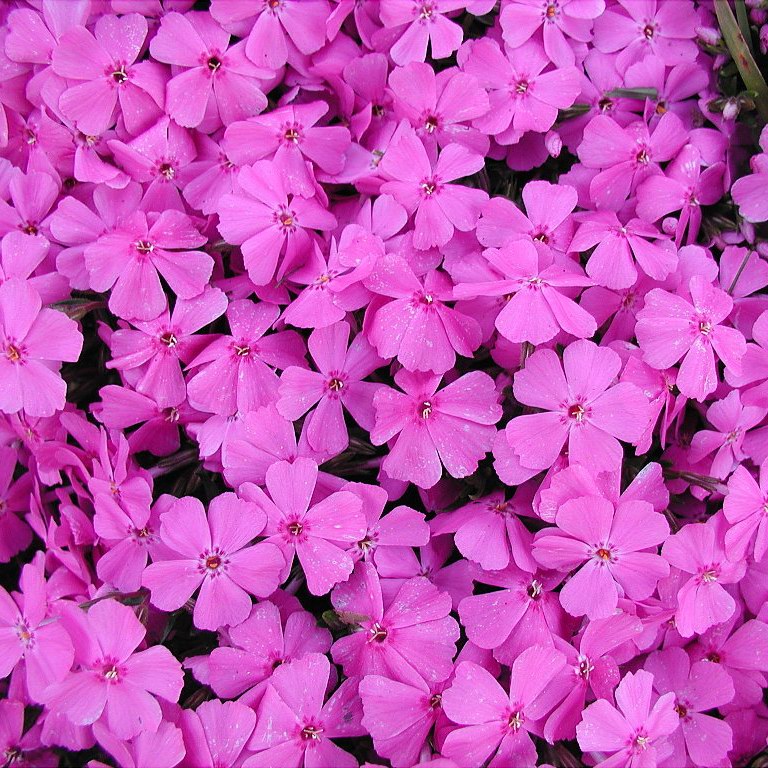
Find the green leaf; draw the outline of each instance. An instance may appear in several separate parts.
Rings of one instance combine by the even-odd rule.
[[[723,37],[747,89],[755,93],[758,112],[763,123],[768,122],[768,86],[751,53],[746,40],[730,6],[728,0],[715,0],[715,10]]]

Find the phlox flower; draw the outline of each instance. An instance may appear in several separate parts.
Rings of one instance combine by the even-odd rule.
[[[318,465],[310,459],[298,458],[291,463],[282,460],[272,464],[266,471],[265,483],[269,496],[259,487],[251,483],[244,484],[240,490],[243,497],[255,503],[268,520],[264,531],[268,541],[276,545],[286,557],[282,577],[287,577],[296,555],[301,563],[310,593],[317,595],[327,594],[335,584],[347,579],[354,569],[354,562],[348,550],[350,544],[358,541],[364,536],[366,527],[360,498],[346,490],[333,493],[313,504],[318,476]]]
[[[528,240],[508,241],[502,248],[485,250],[483,254],[493,269],[500,274],[500,279],[487,282],[471,282],[458,285],[454,291],[455,296],[460,299],[478,296],[498,296],[506,298],[506,302],[496,317],[495,327],[503,337],[513,342],[528,342],[539,345],[551,340],[562,331],[582,339],[594,335],[597,326],[592,315],[559,289],[584,287],[592,283],[573,262],[555,262],[553,252],[547,247]]]
[[[415,213],[413,243],[419,249],[445,246],[457,229],[462,232],[470,231],[474,228],[483,205],[489,198],[483,190],[450,183],[471,175],[483,168],[484,157],[459,144],[450,144],[441,151],[436,160],[430,157],[422,142],[410,126],[402,123],[381,162],[381,170],[388,180],[381,187],[382,191],[392,195],[411,214]]]
[[[217,695],[226,698],[237,697],[255,709],[262,698],[266,683],[279,666],[312,653],[328,653],[332,642],[330,632],[324,628],[318,627],[314,615],[302,610],[293,611],[283,620],[279,609],[273,602],[264,601],[253,607],[250,615],[243,623],[229,629],[227,633],[231,645],[215,647],[209,658],[209,683]]]
[[[151,602],[164,611],[178,610],[200,588],[193,612],[193,619],[197,628],[215,630],[224,625],[238,625],[248,617],[252,605],[250,595],[267,598],[277,587],[286,562],[279,549],[270,543],[249,544],[263,529],[266,521],[264,513],[254,504],[238,499],[233,493],[224,493],[211,501],[207,518],[202,503],[193,497],[184,497],[176,500],[161,516],[160,540],[171,551],[163,553],[144,571],[142,582],[151,592]]]
[[[146,19],[137,13],[129,13],[123,16],[104,15],[97,20],[93,34],[83,26],[74,26],[62,35],[52,55],[52,65],[55,73],[76,83],[64,91],[59,100],[59,108],[85,135],[100,135],[115,122],[115,108],[120,105],[120,112],[130,133],[136,135],[160,115],[165,95],[165,74],[157,63],[151,62],[136,63],[146,38],[148,27]]]
[[[526,367],[514,376],[514,397],[523,404],[545,409],[546,412],[520,416],[512,420],[506,427],[506,438],[523,465],[536,469],[545,469],[551,466],[567,442],[569,461],[599,471],[614,469],[620,463],[622,451],[619,441],[637,442],[644,431],[649,415],[649,403],[640,388],[628,383],[612,384],[620,370],[621,362],[617,352],[581,339],[569,345],[564,351],[562,365],[554,350],[537,350],[526,362]]]
[[[325,23],[331,10],[327,0],[282,0],[256,5],[246,0],[213,0],[210,10],[211,16],[225,28],[241,37],[247,37],[246,50],[247,57],[258,66],[276,70],[283,66],[288,59],[294,60],[296,49],[304,54],[311,54],[321,48],[326,38]]]
[[[768,220],[768,203],[766,203],[764,191],[768,172],[768,147],[768,132],[764,127],[760,139],[760,144],[764,154],[754,156],[750,161],[753,173],[741,177],[734,182],[731,191],[733,199],[739,208],[740,215],[751,223],[758,223]]]
[[[726,557],[723,540],[724,532],[723,518],[712,518],[706,523],[689,523],[665,542],[662,552],[663,557],[673,566],[689,576],[678,592],[678,607],[675,617],[676,628],[682,637],[689,638],[729,619],[736,610],[736,602],[723,585],[738,582],[744,574],[745,566],[743,561],[730,562]]]
[[[11,202],[0,201],[0,235],[5,236],[8,232],[19,231],[33,238],[41,235],[50,239],[51,210],[60,192],[56,180],[47,173],[34,171],[24,174],[18,169],[14,169],[6,183]]]
[[[470,372],[438,391],[441,377],[401,370],[393,377],[404,393],[385,387],[378,390],[374,396],[376,423],[371,433],[371,443],[381,445],[397,436],[396,441],[382,463],[383,470],[392,478],[414,482],[421,488],[431,488],[440,480],[443,466],[452,477],[464,477],[476,470],[479,462],[491,448],[496,431],[492,426],[502,417],[493,381],[487,374],[477,371]]]
[[[365,285],[379,296],[393,299],[387,302],[383,300],[371,303],[368,307],[364,331],[383,359],[395,357],[408,371],[428,371],[442,375],[455,364],[457,353],[468,358],[480,344],[482,335],[478,322],[473,318],[446,305],[455,295],[448,277],[443,272],[432,270],[420,280],[403,257],[395,254],[385,254],[378,259],[372,272],[365,280]]]
[[[136,617],[132,609],[111,599],[97,601],[84,616],[78,607],[73,609],[80,614],[71,626],[76,635],[76,660],[80,669],[69,674],[62,682],[50,686],[46,693],[46,704],[54,711],[62,713],[73,725],[80,726],[103,722],[117,738],[127,740],[144,731],[156,731],[161,721],[161,710],[155,696],[175,704],[182,689],[183,676],[180,664],[165,646],[156,645],[136,653],[136,649],[145,638],[146,630]]]
[[[64,407],[67,385],[58,372],[62,362],[75,362],[79,358],[83,343],[83,337],[74,321],[61,312],[43,307],[41,297],[29,283],[18,278],[11,278],[0,285],[0,412],[12,414],[22,411],[30,416],[50,416]]]
[[[287,367],[281,376],[277,408],[281,415],[294,421],[310,411],[305,421],[307,439],[311,447],[321,453],[337,454],[345,450],[349,442],[348,431],[344,422],[343,407],[347,409],[354,420],[364,429],[370,431],[374,425],[373,395],[381,385],[363,380],[384,362],[362,335],[357,335],[349,345],[350,327],[345,321],[313,331],[308,340],[309,352],[318,369],[317,373],[298,366]]]
[[[652,703],[653,675],[649,672],[642,670],[634,673],[627,673],[615,692],[617,708],[605,699],[599,699],[584,710],[582,722],[576,728],[579,746],[585,752],[614,753],[596,764],[605,768],[637,768],[656,764],[672,753],[672,746],[667,738],[679,727],[679,717],[674,708],[675,694],[671,692],[664,694]]]
[[[256,714],[251,708],[238,702],[223,702],[215,699],[201,703],[196,710],[182,709],[178,724],[184,738],[184,748],[186,752],[182,765],[203,768],[218,768],[218,766],[242,766],[244,760],[250,753],[246,746],[256,724]]]
[[[327,702],[323,703],[330,677],[331,666],[326,657],[319,654],[309,654],[303,658],[281,665],[271,678],[259,708],[259,717],[247,747],[258,753],[244,762],[243,768],[271,768],[277,765],[291,765],[300,768],[353,768],[359,764],[355,758],[335,744],[331,739],[363,736],[364,730],[360,723],[362,713],[356,680],[345,680]]]
[[[32,540],[32,530],[21,518],[20,514],[28,511],[33,477],[31,473],[25,473],[14,480],[18,454],[15,448],[3,445],[0,449],[0,563],[7,563],[17,554],[27,548]]]
[[[314,235],[311,230],[330,230],[336,225],[336,219],[316,197],[304,197],[290,193],[291,178],[284,166],[263,160],[241,169],[237,179],[240,190],[231,195],[223,194],[218,207],[220,232],[228,242],[242,246],[243,259],[250,278],[256,286],[267,285],[276,275],[279,280],[302,264],[311,250]]]
[[[213,263],[212,257],[203,251],[193,250],[206,243],[206,238],[199,233],[188,216],[177,211],[169,210],[152,219],[142,212],[137,211],[112,231],[104,234],[85,249],[85,262],[92,290],[104,292],[111,289],[108,307],[123,319],[147,321],[157,318],[166,308],[166,297],[160,279],[161,275],[175,294],[184,299],[190,299],[202,293],[212,273]]]
[[[448,594],[439,590],[422,577],[406,580],[389,603],[385,605],[378,573],[372,564],[359,561],[349,581],[333,590],[332,602],[342,621],[355,625],[355,631],[337,640],[332,647],[333,660],[342,666],[347,676],[376,674],[407,683],[422,679],[432,683],[444,680],[450,675],[459,629],[457,622],[450,616],[451,600]]]
[[[565,664],[565,656],[552,648],[536,645],[522,652],[512,665],[508,694],[487,670],[469,660],[458,665],[452,685],[443,692],[442,701],[446,716],[460,726],[448,734],[443,749],[444,754],[471,768],[479,768],[493,754],[492,765],[512,765],[529,768],[537,764],[536,750],[530,734],[541,735],[542,720],[546,716],[548,705],[545,694],[548,685]]]
[[[636,334],[645,362],[657,369],[667,369],[682,359],[676,383],[681,392],[688,397],[702,401],[715,390],[718,380],[715,355],[737,374],[746,349],[746,342],[740,331],[723,324],[733,308],[733,301],[727,293],[712,285],[702,275],[694,275],[689,282],[691,300],[658,288],[649,291],[645,298],[645,306],[638,315]]]
[[[435,59],[446,58],[457,50],[462,41],[463,33],[459,25],[447,18],[444,14],[467,6],[466,0],[392,0],[382,6],[380,12],[381,21],[386,29],[394,29],[394,37],[390,40],[388,35],[389,54],[395,63],[402,66],[412,62],[423,62],[426,57],[428,43],[430,43],[431,56]]]
[[[56,614],[51,609],[46,592],[46,584],[40,564],[31,563],[22,567],[20,581],[21,594],[17,594],[14,599],[6,590],[0,587],[0,678],[4,678],[16,669],[16,674],[24,680],[24,688],[33,702],[44,704],[46,690],[50,685],[61,682],[70,670],[74,657],[73,642]]]
[[[607,617],[615,611],[621,593],[633,600],[642,600],[652,594],[659,579],[666,577],[669,572],[668,564],[653,551],[669,536],[669,527],[663,515],[654,511],[652,505],[643,501],[625,501],[615,506],[605,499],[595,496],[586,496],[569,500],[560,506],[555,519],[557,528],[545,528],[536,535],[533,552],[535,558],[544,568],[568,570],[581,566],[571,577],[560,592],[561,605],[573,616],[587,615],[591,619]]]
[[[272,366],[283,369],[293,365],[301,365],[304,360],[304,345],[295,331],[281,331],[267,335],[267,331],[276,323],[280,313],[277,305],[241,299],[230,303],[226,312],[232,335],[222,335],[214,339],[189,362],[188,366],[193,372],[186,385],[190,404],[199,410],[224,416],[230,416],[238,411],[244,413],[273,401],[278,391],[279,379]]]
[[[129,742],[116,737],[110,730],[101,723],[94,724],[93,730],[99,745],[111,755],[119,768],[138,768],[152,764],[162,765],[166,768],[173,768],[181,762],[186,753],[183,735],[180,729],[170,722],[162,721],[155,732],[143,731]],[[101,768],[100,764],[93,768]]]
[[[675,695],[674,708],[680,719],[680,727],[669,736],[674,751],[668,759],[671,764],[686,764],[686,758],[695,765],[707,768],[722,765],[732,747],[732,732],[730,726],[721,719],[703,713],[730,702],[735,694],[733,684],[727,672],[721,666],[701,660],[693,663],[684,648],[672,647],[652,653],[646,660],[643,668],[653,674],[653,687],[660,695],[672,691]]]
[[[725,534],[725,547],[728,558],[734,561],[739,561],[752,553],[756,562],[762,561],[768,549],[768,462],[764,462],[760,467],[759,484],[747,468],[743,465],[736,468],[728,482],[728,492],[723,502],[723,512],[729,526]]]
[[[172,12],[163,16],[159,29],[149,45],[152,56],[159,61],[174,65],[178,71],[166,86],[166,109],[170,117],[182,126],[195,127],[202,123],[208,111],[217,114],[224,125],[260,113],[268,104],[257,78],[270,78],[271,72],[259,69],[246,58],[243,44],[229,47],[230,35],[224,30],[206,13],[192,13],[185,15]]]

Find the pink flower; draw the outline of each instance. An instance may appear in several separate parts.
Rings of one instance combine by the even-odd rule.
[[[488,199],[487,193],[482,190],[449,183],[473,174],[483,167],[484,157],[458,144],[451,144],[441,151],[436,161],[430,158],[423,144],[410,126],[402,123],[381,162],[381,171],[390,179],[381,186],[382,191],[392,195],[412,215],[415,211],[413,244],[418,249],[443,246],[450,240],[456,229],[462,232],[470,231],[474,228],[483,205]]]
[[[222,702],[215,699],[200,704],[196,710],[182,709],[178,723],[184,738],[185,755],[183,765],[204,768],[218,768],[218,766],[241,766],[245,758],[250,754],[246,746],[256,724],[256,716],[253,710],[247,706],[238,702]]]
[[[768,204],[765,199],[764,191],[768,172],[768,165],[765,161],[765,154],[757,160],[753,160],[753,167],[757,166],[755,173],[744,176],[736,180],[733,184],[731,191],[734,202],[738,205],[741,216],[751,223],[758,223],[768,220]]]
[[[102,16],[97,20],[93,34],[81,25],[73,27],[63,34],[53,52],[52,61],[54,72],[67,80],[80,81],[63,92],[59,100],[59,108],[85,134],[100,135],[115,122],[115,108],[119,104],[129,132],[135,135],[145,128],[159,116],[164,100],[165,76],[158,64],[151,62],[136,63],[147,35],[147,20],[137,13],[130,13],[120,17],[112,15]]]
[[[229,416],[237,412],[245,413],[273,401],[278,392],[279,378],[270,366],[284,369],[304,362],[304,343],[294,331],[283,331],[266,335],[267,331],[275,324],[280,314],[277,306],[263,302],[255,303],[249,300],[238,300],[230,303],[227,314],[232,335],[221,335],[206,346],[187,365],[194,371],[187,385],[190,404],[199,410]]]
[[[648,402],[640,389],[629,383],[612,384],[619,372],[621,361],[616,352],[582,339],[569,345],[564,351],[562,365],[554,350],[537,350],[526,362],[526,367],[514,376],[514,397],[523,404],[543,409],[547,412],[520,416],[512,420],[506,427],[506,438],[523,465],[536,469],[546,469],[552,465],[567,441],[569,461],[598,471],[616,468],[621,460],[622,450],[618,441],[637,442],[645,429],[649,414]]]
[[[46,695],[48,705],[54,711],[62,713],[73,724],[79,726],[100,722],[106,723],[112,733],[120,739],[129,739],[143,731],[155,731],[161,722],[161,710],[155,696],[176,703],[182,688],[183,678],[181,666],[166,647],[157,645],[135,654],[135,650],[144,640],[146,630],[130,608],[110,599],[97,601],[77,623],[76,660],[81,667],[63,681],[50,687]]]
[[[383,363],[362,335],[355,336],[348,348],[350,329],[345,321],[312,332],[308,342],[309,352],[320,372],[310,371],[303,367],[293,366],[286,369],[281,376],[277,409],[285,417],[295,421],[313,408],[305,420],[307,439],[312,448],[321,453],[335,455],[345,450],[349,443],[348,431],[345,424],[342,406],[348,409],[354,420],[364,429],[370,431],[374,425],[373,395],[381,385],[363,380]]]
[[[341,126],[317,126],[318,121],[328,112],[328,105],[323,101],[319,100],[308,104],[282,107],[263,115],[229,125],[221,146],[237,165],[253,164],[261,160],[274,160],[285,173],[288,191],[309,198],[315,194],[315,181],[311,163],[327,174],[339,174],[344,168],[346,151],[350,144],[349,130]]]
[[[240,697],[243,702],[254,708],[258,706],[267,682],[279,666],[312,653],[328,653],[332,642],[330,632],[326,629],[318,627],[314,615],[302,610],[292,611],[283,622],[278,606],[265,600],[254,607],[249,617],[242,623],[227,630],[231,645],[214,648],[209,658],[210,685],[217,695],[226,698]]]
[[[244,497],[256,504],[267,519],[264,532],[268,537],[267,541],[275,544],[284,553],[286,563],[282,575],[287,576],[296,555],[301,563],[310,593],[317,595],[326,594],[336,584],[347,579],[354,569],[354,562],[347,550],[351,543],[359,541],[365,533],[365,522],[360,498],[346,491],[333,493],[312,505],[318,474],[317,464],[310,459],[298,458],[291,463],[283,460],[272,464],[266,472],[265,483],[269,496],[256,485],[247,482],[240,490]]]
[[[588,286],[592,282],[571,262],[555,262],[554,253],[547,247],[525,239],[507,243],[503,248],[485,250],[483,254],[495,271],[504,277],[494,281],[464,283],[456,287],[454,293],[458,299],[480,296],[503,296],[507,300],[496,318],[495,325],[500,334],[512,342],[529,342],[537,346],[551,340],[562,331],[580,338],[593,336],[597,325],[591,314],[558,289]]]
[[[62,361],[76,362],[80,355],[84,340],[75,322],[60,312],[42,307],[41,297],[30,284],[18,278],[11,278],[0,285],[0,412],[13,414],[22,411],[30,416],[49,416],[64,408],[67,385],[58,373]]]
[[[644,308],[638,315],[636,334],[646,362],[654,368],[667,369],[682,359],[676,385],[685,396],[702,401],[716,389],[718,379],[714,353],[735,373],[739,373],[741,358],[745,355],[746,343],[742,333],[721,323],[730,315],[733,301],[726,292],[714,287],[702,275],[693,275],[689,284],[692,303],[680,295],[675,295],[661,289],[653,289],[646,295]]]
[[[397,35],[390,44],[389,54],[395,63],[402,66],[414,61],[422,62],[426,59],[427,44],[431,42],[431,56],[435,59],[446,58],[459,48],[463,37],[463,31],[459,25],[445,17],[444,14],[467,6],[466,0],[391,0],[381,7],[380,13],[382,22],[385,28],[397,28]]]
[[[32,532],[29,526],[21,519],[20,514],[29,511],[29,501],[33,477],[31,473],[25,473],[14,480],[18,454],[16,449],[8,446],[1,446],[0,451],[0,563],[7,563],[17,554],[27,548],[32,540]]]
[[[44,704],[46,691],[50,685],[61,682],[70,670],[74,657],[73,643],[58,616],[51,614],[46,592],[46,584],[40,564],[30,563],[22,568],[20,580],[21,593],[14,600],[4,588],[0,587],[0,647],[2,651],[0,667],[0,678],[5,678],[15,667],[19,676],[24,678],[25,688],[32,700],[37,703]]]
[[[355,758],[335,744],[331,739],[363,736],[364,730],[360,723],[362,713],[356,680],[345,680],[327,702],[323,702],[330,678],[331,666],[326,657],[319,654],[309,654],[303,658],[280,666],[270,680],[259,708],[259,717],[248,747],[258,753],[244,762],[243,768],[272,768],[277,765],[289,765],[301,768],[353,768],[359,764]]]
[[[153,320],[166,309],[166,297],[159,279],[161,275],[179,298],[190,299],[202,293],[211,275],[214,260],[203,251],[191,250],[204,244],[206,240],[193,225],[191,219],[180,212],[170,210],[150,219],[139,210],[112,231],[103,235],[85,250],[85,261],[90,277],[90,288],[103,292],[111,289],[109,308],[123,319]]]
[[[404,390],[405,394],[390,388],[381,388],[375,393],[376,424],[371,433],[371,443],[381,445],[399,435],[381,466],[391,478],[413,482],[423,488],[432,488],[441,477],[443,465],[452,477],[464,477],[475,471],[479,462],[491,448],[496,431],[493,426],[502,416],[493,381],[487,374],[477,371],[470,372],[437,392],[441,377],[401,370],[395,376],[395,382]]]
[[[362,724],[371,735],[378,754],[390,760],[394,768],[410,768],[415,765],[433,726],[442,713],[442,699],[441,690],[445,684],[429,686],[418,678],[407,684],[378,675],[370,674],[362,679],[359,690],[364,712]]]
[[[238,175],[238,184],[242,192],[223,195],[218,206],[220,232],[227,241],[242,246],[243,259],[250,278],[256,286],[268,284],[275,276],[279,279],[303,263],[311,249],[314,236],[310,230],[330,230],[336,225],[336,218],[323,207],[317,198],[290,194],[291,177],[284,166],[265,160],[243,168]]]
[[[160,540],[171,551],[154,561],[144,572],[142,582],[151,592],[151,602],[162,610],[171,611],[180,609],[199,587],[200,591],[194,606],[193,619],[197,628],[213,630],[225,625],[238,625],[248,617],[252,605],[250,595],[267,598],[277,587],[286,562],[279,549],[270,543],[248,544],[265,528],[265,516],[257,506],[237,498],[234,493],[224,493],[211,501],[207,519],[202,502],[192,497],[179,498],[161,517]]]
[[[641,182],[660,169],[658,163],[672,159],[686,142],[687,132],[681,120],[673,112],[666,112],[651,133],[644,122],[634,123],[625,128],[610,117],[602,114],[593,118],[584,130],[584,139],[578,149],[578,157],[586,168],[601,169],[592,179],[589,185],[590,196],[596,208],[618,211]]]
[[[623,225],[613,211],[601,211],[582,215],[580,219],[581,224],[570,245],[572,251],[583,252],[593,248],[586,265],[586,272],[599,285],[618,290],[630,288],[636,284],[638,273],[636,265],[649,277],[659,281],[665,278],[677,267],[677,258],[673,248],[665,248],[662,234],[653,226],[634,218]]]
[[[162,721],[155,732],[143,731],[128,743],[117,737],[101,723],[94,724],[93,730],[99,745],[113,757],[120,768],[140,768],[153,763],[173,768],[181,762],[185,755],[185,747],[182,732],[172,723]]]
[[[332,595],[333,605],[341,620],[354,626],[356,631],[337,640],[332,647],[333,660],[342,666],[347,676],[376,674],[407,683],[423,679],[431,683],[442,681],[450,675],[459,633],[458,623],[450,616],[451,598],[422,577],[406,580],[386,607],[379,578],[372,563],[359,562],[349,580],[335,589]]]
[[[667,737],[678,728],[679,718],[674,708],[675,694],[670,692],[659,697],[651,708],[653,675],[641,669],[635,673],[627,673],[616,690],[617,709],[605,699],[600,699],[587,707],[576,730],[579,746],[586,752],[613,753],[611,757],[597,763],[598,767],[625,768],[644,765],[655,765],[671,753],[672,747]]]
[[[492,765],[534,766],[537,762],[536,750],[530,734],[541,735],[542,721],[548,711],[546,692],[547,686],[565,664],[565,657],[554,649],[536,645],[522,652],[512,665],[508,695],[488,671],[473,662],[463,662],[458,666],[452,685],[443,694],[443,705],[446,715],[460,726],[448,734],[443,749],[446,757],[455,759],[469,768],[480,768],[493,754]]]
[[[241,36],[247,31],[246,53],[249,59],[259,66],[278,70],[289,59],[296,59],[296,49],[304,54],[311,54],[322,47],[326,38],[325,23],[331,11],[327,0],[281,0],[264,3],[261,8],[245,0],[213,0],[210,11],[213,18],[227,29]]]
[[[675,696],[674,708],[680,719],[680,728],[675,730],[669,738],[674,750],[669,759],[670,763],[683,764],[686,759],[696,765],[708,768],[721,765],[732,747],[732,731],[727,723],[713,716],[701,713],[729,703],[735,694],[733,684],[727,672],[719,665],[704,661],[693,662],[683,648],[672,647],[650,654],[643,667],[653,675],[653,687],[660,695],[671,691]]]
[[[482,340],[481,328],[475,319],[448,306],[446,302],[453,299],[453,287],[445,274],[436,270],[428,272],[424,279],[419,279],[405,260],[400,255],[386,254],[379,258],[372,272],[365,280],[365,285],[379,296],[392,298],[389,302],[372,302],[367,311],[365,331],[381,356],[385,358],[395,357],[408,371],[430,371],[441,375],[455,365],[457,353],[469,358]]]
[[[267,100],[259,86],[258,77],[269,77],[271,73],[257,68],[245,56],[245,45],[239,44],[229,48],[230,35],[217,24],[208,14],[200,13],[181,14],[173,12],[163,16],[159,29],[150,44],[150,51],[157,60],[177,66],[176,75],[166,84],[168,115],[182,126],[195,127],[202,123],[208,110],[213,111],[224,125],[259,113],[267,106]]]
[[[759,485],[749,470],[743,465],[736,468],[728,483],[728,492],[723,502],[723,514],[730,525],[725,534],[725,548],[729,559],[737,562],[752,554],[757,562],[762,561],[768,548],[768,468],[768,461],[760,466]]]
[[[732,616],[736,608],[736,602],[723,585],[738,582],[744,574],[745,566],[744,561],[730,562],[726,557],[724,547],[722,518],[712,518],[706,523],[690,523],[668,538],[662,550],[663,557],[673,566],[690,575],[678,592],[678,608],[674,619],[678,632],[685,638],[702,633],[714,625],[722,623]]]
[[[665,541],[669,534],[669,527],[663,515],[654,511],[651,504],[643,501],[625,501],[615,506],[600,496],[585,496],[567,501],[560,506],[556,516],[557,529],[547,528],[536,534],[533,555],[544,568],[571,570],[581,565],[560,591],[561,604],[573,616],[587,615],[591,619],[607,617],[615,611],[620,594],[626,594],[631,600],[642,600],[652,594],[659,579],[666,577],[669,572],[668,564],[655,553],[656,547]]]

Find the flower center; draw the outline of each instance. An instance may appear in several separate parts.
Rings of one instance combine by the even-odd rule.
[[[688,708],[682,703],[678,702],[674,707],[675,710],[678,714],[681,719],[686,718],[688,713]]]
[[[33,633],[28,623],[24,618],[20,617],[16,625],[16,634],[22,644],[28,647],[33,639]]]
[[[556,16],[557,12],[557,7],[555,3],[549,3],[546,8],[545,15],[546,19],[552,19]]]
[[[430,115],[425,119],[424,129],[427,133],[431,134],[437,129],[438,125],[438,119],[435,115]]]
[[[25,234],[32,235],[38,235],[39,230],[36,224],[32,222],[28,222],[23,228],[22,226],[22,230]]]
[[[649,164],[650,160],[650,156],[646,148],[641,148],[636,154],[635,158],[637,163],[643,165]]]
[[[719,576],[718,571],[714,568],[709,568],[701,573],[700,579],[704,583],[711,583],[717,581]]]
[[[515,89],[514,89],[517,94],[524,94],[528,91],[529,87],[529,82],[526,80],[519,80],[515,85]]]
[[[124,65],[121,65],[110,74],[114,82],[120,85],[127,81],[127,75],[126,70]]]
[[[154,246],[151,242],[143,240],[135,242],[135,247],[138,252],[144,254],[150,253],[154,251]]]
[[[423,401],[419,407],[420,415],[422,419],[427,419],[431,417],[432,411],[432,405],[431,401]]]
[[[510,716],[508,722],[508,728],[514,732],[517,732],[521,727],[524,720],[523,712],[518,711],[514,711]]]
[[[580,423],[584,420],[585,413],[585,409],[583,405],[577,403],[569,406],[567,412],[569,418],[574,420]]]
[[[290,523],[287,527],[288,532],[293,536],[298,536],[302,534],[304,528],[302,523],[298,521]]]
[[[159,174],[167,180],[172,180],[175,176],[175,169],[171,163],[165,162],[160,165],[158,169]]]
[[[344,386],[344,382],[341,379],[333,377],[335,378],[331,378],[328,384],[329,389],[335,392],[338,392],[342,390]]]
[[[596,557],[604,562],[611,562],[613,559],[613,555],[610,549],[602,547],[597,549],[595,553]]]
[[[297,127],[289,127],[284,134],[284,138],[288,143],[298,144],[301,137],[300,133]]]
[[[707,320],[701,320],[698,325],[698,329],[701,334],[707,337],[711,332],[713,327],[711,322]]]
[[[210,555],[205,560],[205,567],[209,570],[216,571],[221,565],[222,561],[220,556],[216,555]]]
[[[429,706],[433,709],[440,708],[442,703],[442,698],[441,694],[437,693],[432,695],[429,701]]]
[[[587,680],[594,668],[589,659],[589,658],[583,655],[579,655],[578,659],[578,663],[575,671],[578,676]]]
[[[635,736],[634,745],[638,751],[645,751],[650,744],[650,739],[647,735],[643,734],[639,734]]]
[[[642,33],[646,40],[652,40],[655,35],[656,29],[655,25],[651,23],[647,23],[643,28]]]
[[[369,636],[368,641],[369,642],[383,643],[386,639],[388,635],[387,629],[381,626],[378,622],[374,622],[368,631]]]
[[[598,106],[599,110],[603,113],[612,111],[614,104],[613,100],[606,96],[605,96],[598,101]]]
[[[180,415],[177,407],[169,407],[163,411],[164,418],[166,422],[173,423],[177,423]]]
[[[246,345],[235,345],[234,348],[236,356],[241,357],[245,357],[249,355],[251,351],[250,346]]]
[[[386,113],[386,108],[379,104],[373,104],[372,107],[372,114],[377,117],[383,117]]]
[[[9,344],[6,349],[6,355],[9,361],[15,363],[19,362],[21,358],[21,353],[19,349],[14,344]]]
[[[307,725],[302,729],[301,734],[301,738],[306,741],[319,741],[323,732],[323,728],[313,725]]]
[[[656,106],[655,111],[657,115],[664,115],[667,111],[667,107],[665,101],[659,101]]]
[[[23,754],[21,748],[16,746],[12,746],[5,749],[3,753],[3,758],[4,756],[6,766],[12,766],[16,762],[21,759]]]
[[[534,579],[528,587],[526,591],[530,599],[535,600],[539,598],[541,594],[543,589],[543,585],[538,580]]]
[[[213,72],[217,71],[222,65],[222,61],[216,56],[212,56],[208,59],[207,64],[208,68]]]
[[[168,331],[160,337],[160,341],[169,348],[172,348],[176,346],[178,342],[176,335],[172,332]]]
[[[427,2],[421,4],[419,11],[419,18],[423,20],[430,20],[433,16],[436,9],[434,3]]]
[[[103,671],[103,677],[107,680],[111,682],[117,682],[119,679],[119,671],[116,665],[112,663],[112,665],[105,667]]]
[[[706,655],[707,660],[713,663],[721,663],[721,657],[719,653],[713,651]]]
[[[425,195],[428,197],[432,196],[437,190],[437,183],[433,180],[424,180],[420,186]]]

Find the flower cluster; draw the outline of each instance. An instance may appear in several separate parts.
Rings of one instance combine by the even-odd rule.
[[[7,0],[0,9],[0,655],[0,761],[1,765],[190,768],[503,767],[714,768],[746,765],[768,747],[768,624],[768,126],[768,88],[760,71],[768,45],[768,10],[755,0],[505,0]]]

